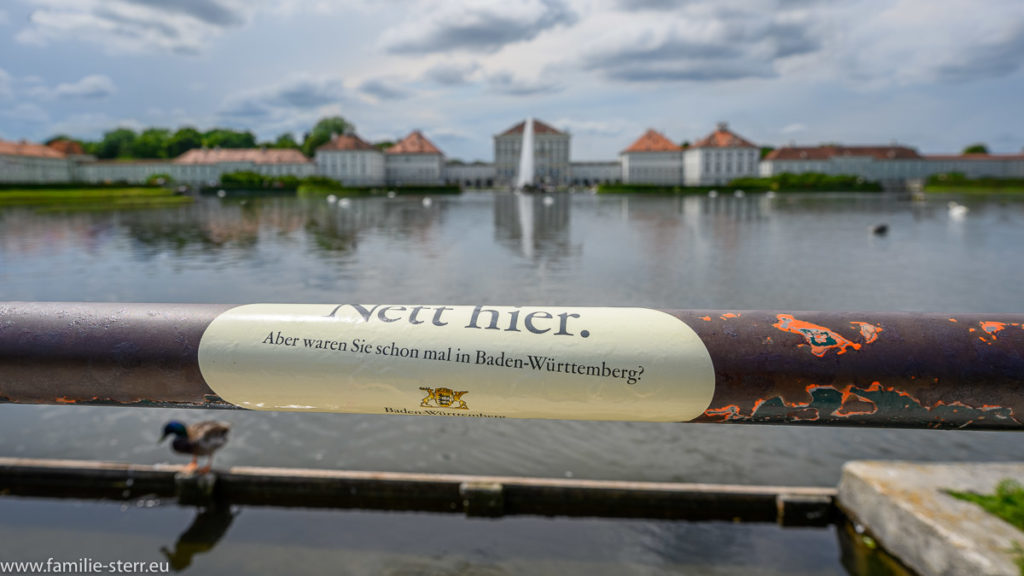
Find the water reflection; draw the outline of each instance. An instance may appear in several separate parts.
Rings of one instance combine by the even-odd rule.
[[[101,561],[169,562],[172,571],[199,574],[422,574],[461,574],[614,575],[628,573],[656,574],[777,575],[833,575],[842,573],[834,528],[789,529],[770,524],[522,517],[474,519],[455,514],[247,507],[243,513],[200,511],[172,547],[166,545],[196,511],[174,505],[120,508],[117,503],[0,497],[0,554],[3,560],[69,560],[86,557]]]
[[[192,565],[193,557],[199,554],[209,553],[225,535],[238,514],[228,506],[215,504],[207,508],[198,509],[195,517],[187,529],[181,533],[172,549],[161,547],[160,551],[168,561],[171,569],[175,572],[183,572]]]
[[[571,197],[564,193],[542,195],[520,194],[497,194],[494,200],[494,237],[498,243],[529,260],[540,259],[558,259],[570,256],[579,251],[573,246],[570,236],[570,217]]]

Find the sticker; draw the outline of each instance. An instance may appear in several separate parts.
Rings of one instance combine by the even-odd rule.
[[[675,422],[693,420],[709,407],[714,391],[714,371],[710,355],[697,334],[681,320],[655,309],[627,308],[306,304],[257,304],[235,307],[214,319],[201,338],[198,364],[208,385],[222,398],[240,407],[259,410],[455,416],[490,418],[525,418]]]

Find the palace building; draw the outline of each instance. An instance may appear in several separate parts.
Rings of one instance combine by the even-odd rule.
[[[249,171],[268,176],[323,176],[353,187],[456,184],[469,187],[508,187],[517,181],[525,127],[525,120],[494,136],[494,163],[448,160],[442,151],[418,129],[384,151],[353,133],[337,134],[316,150],[312,161],[296,149],[251,148],[247,149],[196,148],[170,160],[100,160],[83,153],[82,146],[70,140],[56,140],[48,145],[0,140],[0,183],[142,183],[155,175],[166,175],[176,182],[203,185],[215,185],[225,173]],[[666,186],[720,186],[738,178],[814,172],[832,175],[852,175],[894,187],[942,173],[960,173],[967,177],[1024,178],[1024,154],[923,155],[908,146],[782,146],[760,159],[760,148],[720,123],[715,130],[691,146],[682,147],[657,130],[649,129],[620,153],[618,159],[594,162],[572,162],[570,154],[571,134],[534,119],[534,166],[538,185],[581,186],[617,182]]]
[[[620,153],[622,181],[628,184],[651,184],[671,186],[683,185],[683,149],[655,130],[650,129],[627,148]]]
[[[684,151],[684,181],[687,186],[723,185],[736,178],[757,176],[760,150],[757,146],[729,130],[725,121],[717,125],[716,130],[704,138],[699,140]]]
[[[0,140],[0,183],[24,183],[29,184],[70,182],[74,180],[74,162],[70,159],[68,154],[52,147],[23,141],[15,142]]]
[[[385,179],[385,161],[383,153],[376,147],[362,139],[353,132],[340,135],[334,133],[330,140],[315,150],[315,163],[318,174],[335,180],[346,186],[359,187],[384,185]]]
[[[571,134],[560,131],[541,121],[534,119],[534,163],[536,183],[558,186],[570,184],[571,179],[570,148]],[[513,185],[517,180],[526,121],[522,121],[500,134],[494,136],[494,160],[496,184],[505,187]]]
[[[386,179],[389,185],[438,185],[443,182],[445,162],[444,155],[437,147],[418,130],[414,130],[404,139],[385,150],[385,161]]]

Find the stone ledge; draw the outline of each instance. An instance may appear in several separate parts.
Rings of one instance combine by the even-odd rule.
[[[995,575],[1020,576],[1021,572],[1014,561],[1014,544],[1024,547],[1024,533],[972,503],[959,500],[947,494],[947,490],[992,493],[1001,479],[1012,478],[1024,483],[1024,464],[983,464],[979,463],[933,464],[887,461],[855,461],[845,464],[839,488],[838,505],[853,520],[863,525],[884,548],[922,576],[957,575],[984,576]]]

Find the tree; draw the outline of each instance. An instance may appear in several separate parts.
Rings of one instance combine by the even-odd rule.
[[[194,148],[201,148],[203,144],[203,136],[198,130],[192,127],[181,127],[168,139],[167,146],[167,151],[168,157],[175,158]]]
[[[690,147],[691,147],[691,142],[687,140],[684,140],[680,145],[681,148],[686,149]]]
[[[203,145],[209,148],[221,147],[222,148],[252,148],[256,147],[256,140],[255,136],[252,132],[248,131],[241,132],[229,129],[219,128],[215,128],[206,132],[203,136]]]
[[[148,128],[139,135],[132,144],[130,154],[135,158],[155,159],[168,157],[168,145],[171,135],[169,129],[157,128]]]
[[[763,159],[770,153],[774,150],[774,147],[766,146],[764,146],[760,148],[760,159]]]
[[[82,142],[77,140],[73,138],[68,135],[62,133],[53,136],[43,142],[48,146],[56,141],[62,140],[66,140],[76,142],[82,145]]]
[[[976,143],[966,147],[962,153],[963,155],[974,154],[987,154],[989,153],[988,149],[986,145],[982,143]]]
[[[380,141],[373,144],[377,149],[383,151],[395,145],[395,142],[387,140],[383,141]]]
[[[317,148],[330,140],[332,134],[345,134],[343,133],[354,131],[355,127],[343,118],[339,116],[321,118],[314,127],[312,131],[306,136],[302,145],[302,151],[308,156],[313,157]]]
[[[294,138],[293,134],[289,133],[283,133],[277,137],[272,146],[273,148],[284,149],[299,149],[301,148]]]
[[[127,128],[119,128],[105,133],[100,143],[96,152],[97,157],[103,159],[126,158],[131,157],[132,146],[137,137],[136,133],[132,130]]]

